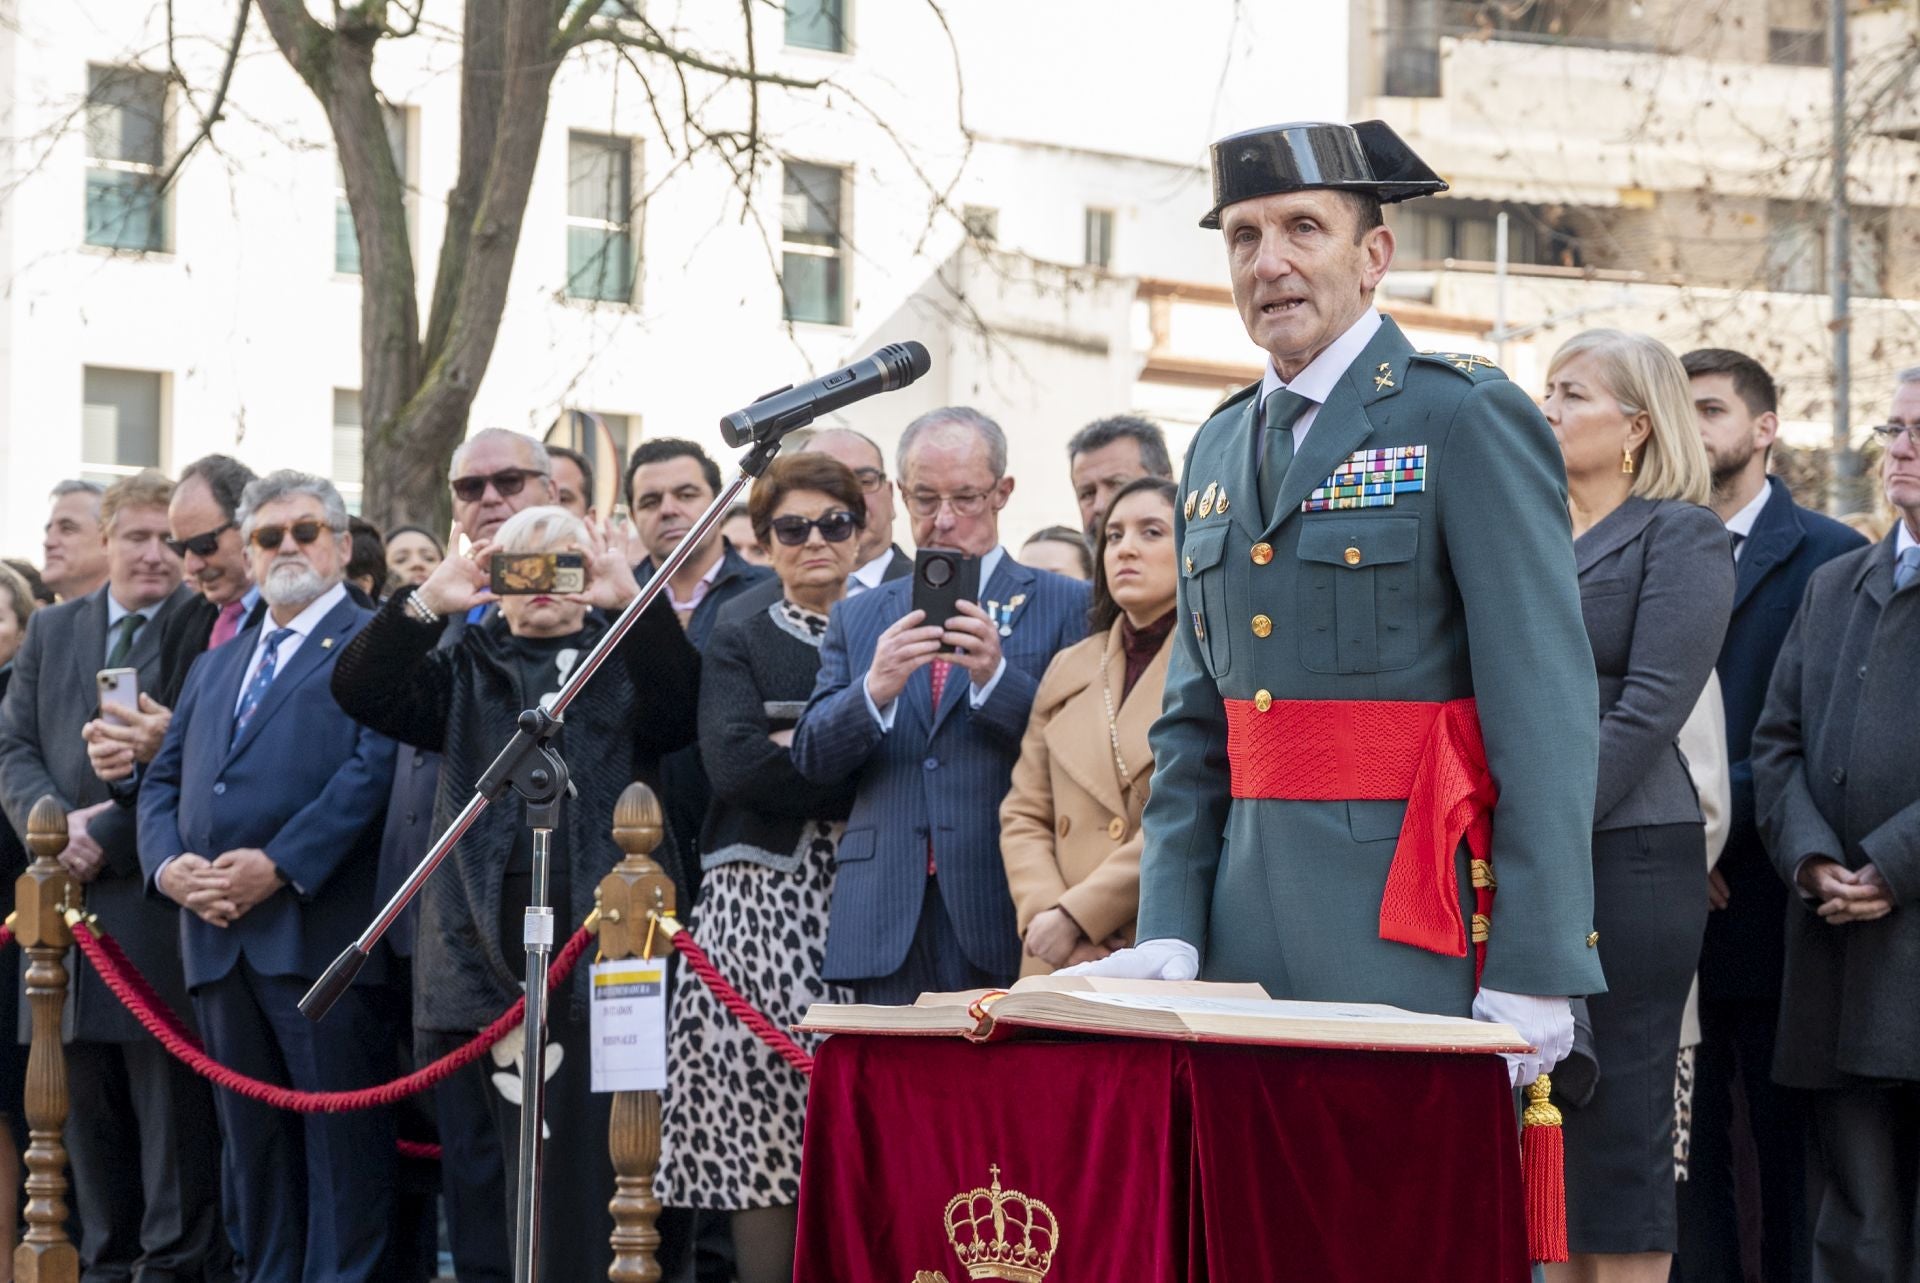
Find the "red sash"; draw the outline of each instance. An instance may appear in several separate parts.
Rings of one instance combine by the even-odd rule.
[[[1453,859],[1462,839],[1469,844],[1477,909],[1470,932],[1476,955],[1476,981],[1482,964],[1494,889],[1490,852],[1497,788],[1489,769],[1473,698],[1443,702],[1355,701],[1268,701],[1264,712],[1254,700],[1225,700],[1233,798],[1317,801],[1406,800],[1407,807],[1381,903],[1379,937],[1456,958],[1467,955],[1469,930],[1462,920]]]

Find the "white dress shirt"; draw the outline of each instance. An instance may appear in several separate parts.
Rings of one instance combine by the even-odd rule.
[[[884,581],[884,576],[892,561],[893,551],[890,545],[884,552],[850,574],[847,581],[846,596],[850,598],[877,587]]]
[[[884,732],[890,732],[897,707],[897,697],[883,707],[877,706],[866,687],[865,676],[862,675],[862,692],[869,710]],[[977,709],[988,700],[1004,674],[1006,662],[1003,654],[994,674],[985,684],[970,690],[970,706]],[[1004,546],[997,546],[981,559],[979,587],[984,591],[1005,554]],[[953,680],[953,674],[949,673],[949,680]]]
[[[1769,483],[1763,483],[1759,493],[1740,510],[1724,523],[1730,534],[1741,536],[1733,550],[1734,559],[1738,561],[1759,515],[1773,494]]]
[[[291,658],[322,620],[347,595],[344,583],[337,583],[304,609],[285,626],[276,624],[270,611],[263,619],[235,703],[236,715],[260,667],[268,637],[283,627],[293,629],[292,635],[285,638],[276,649],[274,662],[276,675],[284,671]]]
[[[1276,390],[1288,389],[1312,402],[1293,426],[1294,450],[1296,454],[1304,443],[1319,411],[1349,368],[1372,340],[1382,324],[1381,314],[1370,306],[1361,317],[1315,358],[1289,383],[1281,379],[1270,357],[1263,376],[1260,396],[1262,422],[1267,397]],[[1256,449],[1264,455],[1264,438],[1255,433]]]
[[[1916,546],[1916,540],[1903,517],[1897,523],[1896,543],[1894,555],[1897,563],[1898,559],[1908,549]]]
[[[138,614],[147,622],[141,626],[143,630],[150,625],[163,602],[158,602],[137,611],[132,611],[121,605],[110,590],[107,595],[107,637],[103,653],[103,665],[106,657],[111,655],[115,642],[115,631],[121,620],[130,614]],[[133,640],[139,639],[137,631]]]

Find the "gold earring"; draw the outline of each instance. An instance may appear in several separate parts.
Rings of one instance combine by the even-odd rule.
[[[1621,469],[1622,474],[1631,475],[1635,473],[1635,462],[1629,447],[1623,447],[1623,455]]]

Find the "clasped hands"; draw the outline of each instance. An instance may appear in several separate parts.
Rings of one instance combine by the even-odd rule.
[[[1896,907],[1891,887],[1874,863],[1870,862],[1851,870],[1829,857],[1815,856],[1802,862],[1796,879],[1802,892],[1818,902],[1817,913],[1823,920],[1834,925],[1872,921],[1885,916]]]
[[[1055,906],[1036,915],[1029,924],[1024,937],[1024,952],[1058,968],[1100,960],[1125,947],[1125,939],[1117,933],[1100,943],[1090,940],[1079,925],[1065,909]]]
[[[239,848],[225,852],[213,860],[188,852],[172,859],[160,871],[157,880],[161,892],[212,926],[226,928],[275,893],[286,881],[267,853],[257,848]]]
[[[899,697],[912,673],[941,657],[967,672],[975,689],[988,685],[1000,667],[1003,655],[999,630],[987,612],[974,602],[960,601],[955,606],[960,613],[939,625],[925,623],[925,612],[917,609],[907,613],[879,635],[866,679],[866,691],[876,707],[883,709]],[[940,655],[943,646],[954,653]]]

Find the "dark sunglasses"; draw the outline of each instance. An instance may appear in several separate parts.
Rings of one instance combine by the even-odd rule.
[[[817,528],[825,541],[832,543],[843,542],[853,535],[859,524],[853,514],[844,510],[835,510],[813,520],[791,515],[774,518],[770,523],[771,531],[779,543],[788,546],[800,546],[808,540],[811,531]]]
[[[294,523],[290,526],[272,525],[257,527],[252,534],[252,543],[261,550],[271,551],[279,549],[289,531],[300,546],[308,546],[319,540],[324,532],[330,532],[330,528],[317,521],[303,520]]]
[[[235,523],[230,520],[212,530],[180,540],[165,538],[162,543],[177,557],[183,557],[188,551],[201,558],[209,558],[217,552],[220,536],[235,527]]]
[[[450,483],[453,495],[461,502],[470,503],[480,501],[490,483],[500,497],[508,498],[520,493],[530,478],[547,477],[546,473],[523,469],[506,469],[492,474],[455,478]]]

